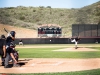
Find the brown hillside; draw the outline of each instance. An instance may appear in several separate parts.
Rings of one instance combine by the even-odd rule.
[[[9,25],[0,24],[0,35],[5,34],[3,35],[7,36],[7,34],[4,30],[4,27],[7,31],[11,32],[9,31],[16,31],[16,38],[37,38],[37,31],[35,30],[23,28],[11,26]]]

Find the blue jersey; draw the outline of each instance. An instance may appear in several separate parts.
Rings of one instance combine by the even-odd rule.
[[[9,35],[6,40],[6,45],[10,46],[11,42],[13,42],[13,40]]]

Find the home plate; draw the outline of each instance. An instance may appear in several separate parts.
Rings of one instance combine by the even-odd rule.
[[[36,64],[39,65],[51,65],[55,66],[59,65],[63,63],[62,61],[60,62],[61,61],[57,62],[52,62],[48,61],[50,62],[40,62]]]
[[[90,48],[80,47],[79,47],[76,49],[73,47],[69,47],[71,48],[67,48],[55,50],[52,51],[100,51],[98,50]]]

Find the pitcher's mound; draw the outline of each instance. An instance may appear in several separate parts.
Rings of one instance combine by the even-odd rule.
[[[76,49],[73,47],[69,47],[71,48],[67,48],[55,50],[52,51],[100,51],[98,50],[90,48],[80,47],[79,47]]]

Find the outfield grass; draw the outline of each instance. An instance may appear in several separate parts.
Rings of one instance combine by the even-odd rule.
[[[54,51],[52,50],[64,49],[62,48],[17,48],[18,51],[19,49],[19,54],[20,58],[99,58],[100,56],[100,50],[99,52],[100,48],[98,47],[94,48],[99,50],[97,51],[84,51],[82,52],[83,51],[79,52],[75,51],[77,52],[68,51],[62,52],[64,51]]]
[[[32,45],[28,44],[24,46],[49,46],[47,47],[52,46],[65,47],[71,47],[69,46],[74,47],[75,44],[74,43],[72,44],[32,44],[34,45],[30,44]],[[87,47],[100,47],[100,44],[78,44],[78,46]]]

